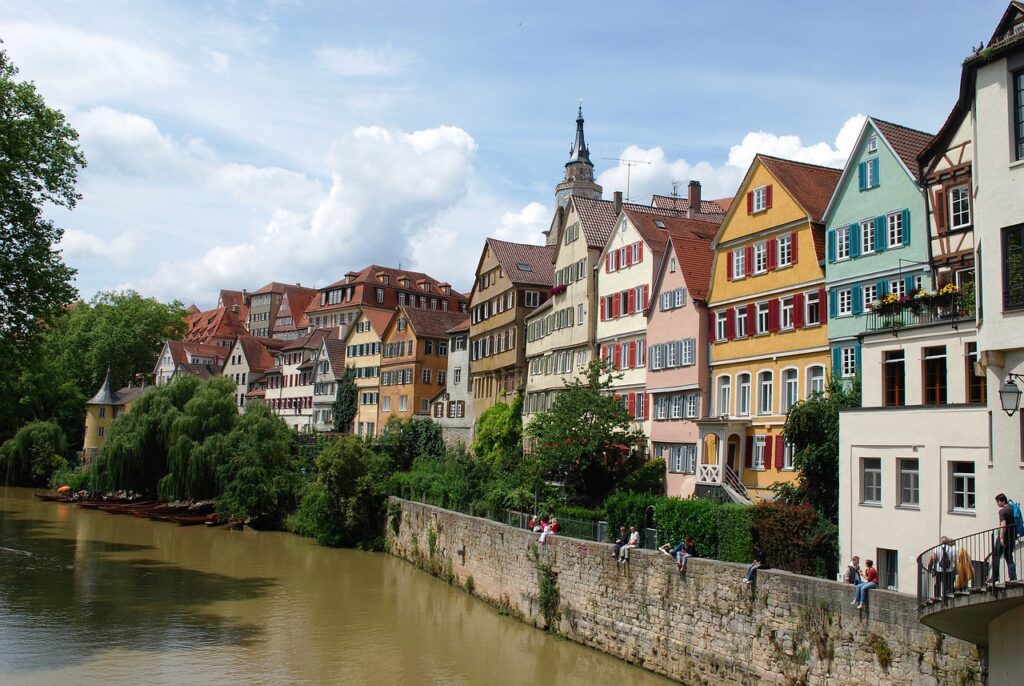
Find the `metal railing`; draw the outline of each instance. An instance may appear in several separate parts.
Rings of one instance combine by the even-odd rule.
[[[950,323],[955,329],[960,321],[975,319],[975,295],[972,290],[939,297],[933,297],[925,301],[916,301],[912,298],[903,303],[895,303],[880,311],[867,312],[865,330],[870,332],[890,329],[894,330],[937,323]]]
[[[1018,570],[1024,571],[1024,540],[1014,540],[1012,533],[1010,544],[1006,546],[1001,545],[1002,529],[994,528],[941,543],[926,550],[917,557],[917,597],[919,610],[937,603],[945,603],[959,596],[993,590],[996,584],[1018,579]]]
[[[727,465],[723,465],[723,479],[725,483],[740,495],[750,501],[749,493],[737,474]]]

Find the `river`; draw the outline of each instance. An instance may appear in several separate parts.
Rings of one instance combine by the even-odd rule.
[[[0,684],[290,684],[313,683],[377,684],[607,684],[666,685],[666,680],[597,652],[499,615],[493,608],[387,554],[325,548],[291,534],[185,527],[35,500],[30,489],[0,488]]]

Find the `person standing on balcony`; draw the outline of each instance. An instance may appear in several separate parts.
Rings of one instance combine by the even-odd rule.
[[[1016,568],[1013,556],[1015,543],[1017,535],[1013,510],[1005,494],[1001,493],[994,497],[998,508],[999,528],[993,552],[993,559],[992,582],[998,582],[1000,571],[1000,557],[1006,561],[1009,581],[1016,581]]]
[[[956,547],[947,536],[942,536],[940,542],[933,552],[929,561],[928,568],[934,576],[934,597],[939,598],[953,593],[954,589],[953,583],[957,554]]]

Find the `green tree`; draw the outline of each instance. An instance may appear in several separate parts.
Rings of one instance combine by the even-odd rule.
[[[411,467],[415,459],[422,456],[440,457],[446,453],[440,426],[431,420],[423,419],[406,419],[390,418],[385,426],[378,444],[381,452],[390,458],[395,469],[404,471]]]
[[[64,434],[59,425],[52,422],[37,421],[23,426],[14,437],[0,445],[0,477],[5,485],[20,486],[45,486],[54,472],[69,467],[64,457],[67,448]]]
[[[831,378],[826,392],[796,403],[788,412],[784,428],[785,439],[794,446],[794,466],[799,471],[795,484],[778,484],[774,488],[779,500],[791,504],[808,503],[814,507],[822,518],[834,524],[838,522],[839,464],[839,415],[841,409],[860,406],[860,379],[846,380]]]
[[[262,403],[254,403],[240,416],[227,436],[224,460],[217,466],[217,475],[220,487],[217,509],[220,516],[226,519],[256,520],[269,524],[278,524],[295,508],[302,483],[302,477],[294,451],[295,436],[283,420]]]
[[[632,449],[645,443],[643,433],[633,428],[633,420],[620,400],[611,393],[611,384],[614,378],[606,361],[594,360],[589,364],[584,381],[577,378],[565,383],[565,389],[559,393],[550,409],[537,415],[528,426],[527,432],[534,444],[533,451],[548,474],[561,479],[574,495],[585,500],[603,500],[616,481],[631,470]]]
[[[333,406],[333,428],[335,432],[351,433],[353,421],[357,410],[358,388],[355,382],[356,374],[354,367],[347,367],[339,380],[335,400]]]
[[[522,440],[522,419],[523,397],[521,392],[517,392],[511,404],[497,403],[482,413],[478,422],[472,451],[478,458],[487,460],[498,467],[515,463],[521,459],[523,451]]]

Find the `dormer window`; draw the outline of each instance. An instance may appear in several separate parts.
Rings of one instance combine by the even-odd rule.
[[[878,145],[877,136],[873,135],[869,137],[867,144],[867,153],[875,153],[878,149]]]

